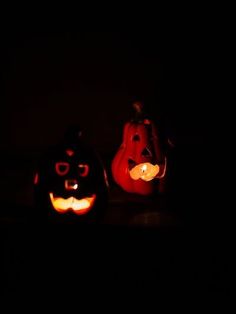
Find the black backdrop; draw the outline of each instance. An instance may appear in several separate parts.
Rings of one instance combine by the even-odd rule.
[[[67,127],[75,123],[80,124],[85,138],[100,154],[109,173],[111,161],[121,142],[123,124],[133,116],[132,101],[142,100],[147,113],[157,123],[164,146],[169,138],[174,145],[174,159],[175,175],[171,179],[170,189],[173,194],[169,199],[173,206],[195,215],[203,203],[207,206],[211,201],[209,186],[212,179],[209,130],[215,113],[211,109],[215,106],[209,94],[212,85],[211,62],[208,37],[200,36],[198,29],[170,29],[136,29],[124,31],[87,31],[76,28],[72,31],[52,30],[20,29],[8,30],[2,38],[3,47],[1,57],[3,82],[2,86],[0,126],[1,132],[1,152],[3,167],[1,183],[1,199],[4,205],[10,202],[32,205],[32,179],[34,168],[38,158],[47,148],[61,140]],[[193,218],[204,222],[211,218],[213,209],[209,206],[202,217],[197,215]],[[218,185],[214,193],[220,190]]]
[[[87,31],[61,32],[17,31],[6,34],[3,40],[2,62],[4,91],[2,95],[1,118],[1,149],[14,153],[28,153],[42,149],[56,142],[61,136],[68,125],[75,122],[81,124],[84,134],[95,147],[103,153],[113,152],[120,143],[123,123],[132,116],[131,102],[138,99],[144,101],[147,110],[155,121],[160,124],[166,136],[187,137],[203,135],[205,131],[204,121],[208,104],[204,96],[205,88],[205,75],[202,70],[208,56],[202,52],[203,46],[199,44],[197,36],[193,34],[182,38],[180,34],[164,33],[160,31],[106,32]]]
[[[72,31],[59,31],[28,29],[10,30],[2,37],[3,48],[1,54],[3,82],[2,88],[0,125],[1,131],[1,155],[5,166],[2,187],[2,199],[7,200],[17,198],[24,202],[24,197],[28,199],[29,192],[19,191],[20,186],[31,184],[34,164],[39,155],[49,147],[60,141],[67,127],[75,123],[80,124],[85,138],[101,155],[109,171],[111,160],[121,143],[123,124],[133,116],[132,101],[142,100],[147,113],[157,123],[164,146],[169,138],[179,152],[176,164],[179,171],[173,189],[183,191],[195,198],[197,189],[201,189],[201,197],[197,194],[199,200],[204,194],[207,180],[203,179],[208,177],[208,126],[210,109],[212,105],[207,92],[210,85],[208,81],[209,65],[209,53],[207,49],[207,39],[199,38],[198,32],[193,30],[182,32],[173,28],[169,31],[161,29],[122,31],[88,31],[76,29]],[[11,191],[15,191],[14,198]]]
[[[93,262],[101,254],[94,249],[92,263],[84,267],[90,271],[83,277],[83,282],[87,282],[87,275],[98,278],[97,286],[107,277],[106,283],[114,286],[113,277],[121,286],[128,281],[133,288],[137,282],[143,282],[142,291],[151,283],[159,283],[168,293],[171,285],[173,294],[179,289],[179,283],[184,279],[185,288],[181,291],[187,292],[189,284],[195,292],[203,288],[205,295],[210,291],[223,291],[228,288],[225,253],[225,244],[218,245],[222,239],[219,231],[217,240],[212,235],[211,228],[214,223],[223,220],[222,209],[212,206],[213,200],[210,185],[214,183],[211,171],[212,160],[209,154],[210,150],[208,133],[210,122],[214,117],[215,104],[210,93],[213,84],[212,79],[215,73],[212,66],[214,55],[209,47],[209,35],[205,33],[185,27],[183,32],[173,27],[170,31],[146,30],[101,32],[91,31],[30,31],[29,26],[26,31],[16,30],[7,32],[1,39],[2,43],[1,58],[3,81],[1,97],[1,114],[0,118],[2,163],[4,176],[1,185],[1,197],[5,200],[14,199],[12,188],[17,197],[22,197],[22,185],[31,183],[29,173],[30,167],[28,163],[39,153],[60,139],[68,125],[75,122],[81,124],[85,137],[104,157],[113,155],[120,143],[123,123],[132,116],[132,101],[138,99],[143,101],[149,114],[158,123],[164,139],[171,138],[178,148],[177,177],[173,187],[175,193],[171,194],[177,209],[184,209],[196,222],[194,231],[179,237],[171,232],[160,238],[158,233],[146,235],[142,232],[136,237],[131,233],[128,243],[125,235],[117,233],[113,244],[112,257],[109,254],[111,247],[107,239],[112,233],[105,234],[104,238],[99,238],[104,245],[104,252],[100,267],[105,275],[93,268]],[[14,270],[19,268],[20,278],[16,286],[20,288],[26,277],[31,283],[30,269],[34,266],[28,266],[28,257],[31,253],[26,244],[30,241],[26,230],[20,238],[10,231],[6,243],[6,258],[11,281],[15,285]],[[71,250],[69,255],[72,260],[75,241],[63,244],[64,251]],[[69,279],[64,272],[64,282],[70,282],[74,275],[71,269]],[[23,254],[26,261],[23,268],[17,258]],[[61,246],[55,237],[57,255],[61,252]],[[217,184],[212,191],[216,196],[221,188]],[[206,241],[203,225],[210,235],[210,240]],[[45,235],[46,253],[51,252]],[[83,252],[92,252],[86,247],[87,239],[83,248]],[[9,242],[17,253],[10,253]],[[161,247],[163,254],[154,258]],[[16,267],[11,254],[16,254]],[[36,234],[41,244],[41,232]],[[51,254],[51,260],[56,261],[56,255]],[[140,265],[144,261],[145,268],[141,271]],[[46,276],[50,273],[45,262]],[[60,280],[55,267],[54,276]],[[127,253],[131,262],[127,264],[126,259]],[[40,264],[35,253],[36,266]],[[216,100],[218,91],[215,91],[213,99]],[[28,177],[23,172],[26,168]],[[47,255],[43,250],[42,257]],[[35,252],[38,250],[34,242]]]

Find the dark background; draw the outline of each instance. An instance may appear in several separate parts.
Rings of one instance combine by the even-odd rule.
[[[1,96],[1,155],[7,176],[12,178],[17,188],[30,176],[16,177],[16,172],[11,175],[9,171],[26,166],[35,162],[39,155],[50,147],[61,140],[68,126],[74,123],[80,124],[83,132],[84,139],[92,145],[101,155],[109,170],[111,161],[121,143],[123,124],[133,116],[132,102],[136,100],[143,101],[146,111],[158,126],[163,146],[167,146],[167,140],[170,139],[182,155],[178,164],[183,170],[180,182],[185,185],[184,173],[205,167],[203,160],[207,160],[209,137],[211,104],[208,92],[210,85],[208,78],[210,63],[207,38],[202,38],[196,29],[183,34],[180,30],[165,31],[152,29],[146,30],[139,28],[135,30],[119,31],[82,31],[78,29],[71,31],[27,30],[9,30],[3,37],[2,63],[3,89]],[[200,175],[193,178],[192,183],[201,184]],[[8,195],[4,192],[2,197],[8,199]]]
[[[229,292],[229,282],[227,242],[222,239],[219,229],[224,229],[221,211],[215,208],[209,185],[213,184],[210,134],[213,103],[211,95],[213,71],[212,63],[214,58],[208,33],[199,32],[198,27],[183,31],[173,27],[171,31],[160,29],[121,31],[83,31],[76,29],[72,31],[10,30],[2,38],[1,62],[3,79],[0,111],[2,176],[1,181],[1,218],[4,246],[4,275],[3,288],[10,298],[20,290],[24,296],[33,294],[30,287],[37,288],[38,284],[47,286],[46,295],[57,294],[61,287],[80,282],[88,289],[95,286],[95,291],[99,291],[101,282],[105,283],[107,293],[112,288],[111,295],[123,297],[116,289],[125,286],[126,297],[131,289],[155,294],[161,291],[168,294],[186,293],[195,298],[199,295],[209,296],[209,291],[213,296]],[[159,202],[144,201],[144,208],[120,192],[111,194],[110,205],[112,213],[104,226],[90,227],[47,226],[43,233],[40,225],[31,225],[25,218],[33,203],[32,194],[32,175],[37,158],[52,145],[59,142],[70,123],[80,123],[85,138],[100,154],[109,172],[110,162],[121,142],[123,124],[133,115],[132,103],[135,99],[143,101],[147,112],[158,125],[164,146],[170,138],[174,145],[170,155],[174,165],[163,207]],[[138,213],[149,213],[149,207],[155,215],[141,217],[141,228],[132,227],[123,213],[129,211],[130,203],[139,208]],[[66,266],[66,271],[56,264],[59,258]],[[111,190],[117,189],[110,176]],[[220,191],[220,186],[214,186],[214,195]],[[77,268],[72,270],[71,266],[76,260]],[[118,203],[112,202],[114,196],[119,198]],[[151,216],[155,218],[153,225]],[[65,238],[62,242],[57,238]]]
[[[144,102],[148,112],[167,129],[168,134],[174,127],[175,136],[204,136],[206,125],[202,125],[210,104],[207,99],[205,82],[208,69],[204,67],[208,62],[207,48],[197,34],[190,32],[191,36],[182,38],[180,33],[166,39],[161,31],[152,31],[102,32],[90,31],[58,32],[20,31],[16,30],[3,39],[2,73],[4,80],[4,90],[2,104],[1,126],[4,132],[2,148],[8,151],[19,152],[31,151],[43,148],[57,141],[70,123],[80,123],[85,135],[102,153],[114,151],[120,141],[122,126],[126,120],[130,118],[132,101],[139,99]]]

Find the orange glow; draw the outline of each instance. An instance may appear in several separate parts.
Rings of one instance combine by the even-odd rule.
[[[55,164],[55,168],[58,175],[63,176],[69,172],[69,168],[70,168],[69,164],[66,162],[58,162]]]
[[[83,177],[86,177],[88,175],[89,171],[89,166],[86,164],[79,164],[78,167],[79,171],[79,175]]]
[[[77,180],[65,180],[65,189],[68,190],[76,190],[78,189],[78,185]]]
[[[74,197],[70,197],[66,199],[65,199],[61,197],[55,197],[54,198],[53,193],[49,193],[51,202],[55,210],[60,213],[64,213],[70,210],[75,211],[73,212],[79,215],[81,215],[87,213],[92,207],[95,201],[96,197],[94,193],[91,197],[87,197],[82,199],[78,199]]]
[[[131,170],[130,171],[130,175],[133,180],[136,180],[141,179],[145,181],[150,181],[156,177],[159,172],[160,169],[158,165],[153,165],[150,163],[142,163],[137,165]]]
[[[70,149],[67,149],[66,152],[67,155],[71,157],[72,156],[74,155],[74,151]]]

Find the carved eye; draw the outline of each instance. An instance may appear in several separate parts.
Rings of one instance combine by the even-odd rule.
[[[86,177],[88,174],[89,170],[89,166],[86,164],[79,164],[78,167],[78,171],[80,176],[82,177]]]
[[[55,165],[55,169],[57,174],[61,176],[62,176],[66,175],[69,171],[70,166],[69,165],[67,162],[57,162]]]
[[[141,154],[143,157],[151,157],[152,155],[151,151],[147,148],[144,148]]]
[[[134,141],[140,141],[140,136],[137,134],[135,134],[132,139]]]
[[[128,165],[129,169],[132,169],[136,164],[136,163],[133,159],[129,158],[128,161]]]

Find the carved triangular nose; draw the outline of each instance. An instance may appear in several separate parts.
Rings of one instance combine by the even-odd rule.
[[[77,190],[78,188],[78,183],[76,179],[67,179],[69,180],[65,180],[65,189],[68,190]]]
[[[147,157],[152,157],[152,154],[150,150],[146,147],[147,148],[144,148],[141,154],[142,156]]]

